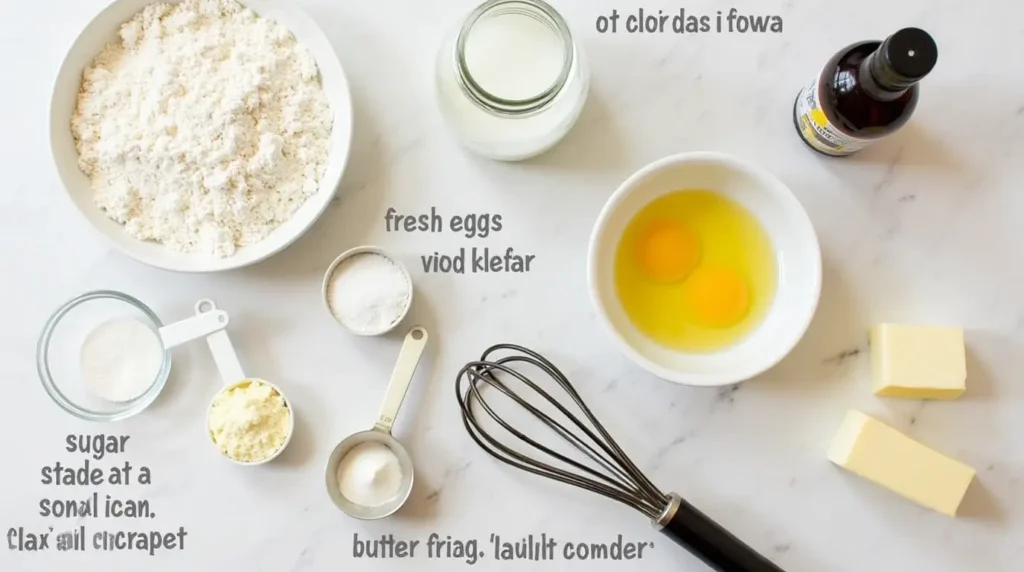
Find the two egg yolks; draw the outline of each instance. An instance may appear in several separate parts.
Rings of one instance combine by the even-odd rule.
[[[701,261],[701,245],[696,235],[681,224],[670,220],[658,220],[647,227],[637,242],[637,259],[643,272],[650,280],[661,283],[672,283],[686,280],[684,294],[689,311],[695,320],[708,327],[726,327],[739,323],[750,306],[750,296],[747,284],[741,275],[732,269],[718,266],[698,267]]]

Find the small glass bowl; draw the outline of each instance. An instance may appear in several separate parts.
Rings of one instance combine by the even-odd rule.
[[[99,325],[112,319],[125,318],[135,319],[147,325],[157,332],[163,325],[157,315],[147,306],[136,298],[120,292],[105,290],[84,293],[69,301],[56,310],[46,323],[37,346],[37,368],[40,380],[49,397],[65,411],[83,420],[105,422],[122,420],[135,415],[147,408],[158,396],[167,382],[171,365],[170,351],[165,349],[161,369],[146,391],[134,399],[124,402],[110,402],[91,393],[81,377],[79,353],[86,336]]]

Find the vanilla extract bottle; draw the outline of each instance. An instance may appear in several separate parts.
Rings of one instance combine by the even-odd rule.
[[[865,41],[848,46],[833,56],[813,83],[801,90],[794,105],[794,122],[799,135],[811,149],[830,156],[848,156],[895,132],[907,123],[916,108],[919,95],[918,83],[931,72],[937,62],[937,47],[932,37],[925,31],[917,28],[904,28],[882,41]]]

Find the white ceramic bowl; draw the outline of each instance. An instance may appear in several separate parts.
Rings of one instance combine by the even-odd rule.
[[[625,355],[656,376],[677,383],[695,386],[720,386],[734,384],[758,375],[776,364],[791,351],[804,334],[817,308],[821,285],[821,255],[815,231],[808,216],[797,199],[785,185],[768,172],[732,157],[716,153],[701,152],[670,156],[648,165],[630,177],[613,194],[598,217],[591,236],[588,261],[589,289],[598,314]],[[638,211],[655,199],[667,193],[684,189],[705,189],[715,191],[741,204],[757,218],[771,239],[775,251],[778,279],[775,297],[763,321],[755,331],[735,345],[715,353],[689,353],[666,348],[648,339],[633,326],[619,302],[613,278],[615,252],[624,229]]]
[[[60,178],[72,201],[89,222],[107,238],[114,247],[140,262],[163,269],[185,272],[215,272],[244,267],[268,258],[290,245],[312,226],[328,206],[340,182],[349,157],[352,133],[352,106],[348,82],[335,52],[324,34],[312,19],[289,0],[241,0],[244,4],[263,16],[275,19],[289,29],[314,55],[334,117],[329,160],[318,191],[303,204],[292,218],[277,228],[261,242],[240,248],[232,257],[221,258],[199,253],[180,253],[153,242],[141,241],[127,234],[122,226],[107,217],[94,202],[90,181],[77,167],[77,153],[70,125],[81,83],[82,72],[102,50],[106,43],[114,40],[120,25],[155,0],[115,0],[88,24],[71,47],[58,73],[52,95],[50,113],[50,137],[51,149]]]

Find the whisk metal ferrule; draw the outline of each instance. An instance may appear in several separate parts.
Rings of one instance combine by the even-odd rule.
[[[657,518],[652,519],[651,523],[653,527],[659,531],[663,529],[672,521],[679,509],[682,501],[681,496],[675,493],[668,493],[667,497],[669,501],[665,508]]]

